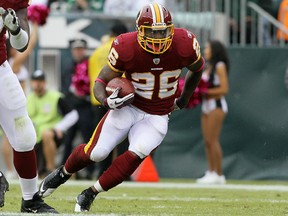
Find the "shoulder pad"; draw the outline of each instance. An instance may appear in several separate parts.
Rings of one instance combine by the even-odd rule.
[[[173,40],[175,40],[173,44],[173,45],[177,47],[178,54],[183,57],[188,57],[192,55],[194,55],[193,42],[194,37],[195,39],[195,35],[191,32],[185,29],[175,29],[175,32]]]
[[[112,47],[116,50],[118,54],[118,58],[123,62],[124,62],[128,61],[132,59],[134,55],[134,51],[135,49],[133,48],[135,43],[135,40],[137,40],[137,35],[133,32],[131,33],[122,34],[115,38],[115,39],[112,44]]]

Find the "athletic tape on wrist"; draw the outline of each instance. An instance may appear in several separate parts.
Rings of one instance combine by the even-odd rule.
[[[20,29],[19,33],[16,35],[14,35],[10,34],[10,42],[12,47],[18,50],[20,50],[24,48],[27,44],[29,40],[28,34],[22,29]]]

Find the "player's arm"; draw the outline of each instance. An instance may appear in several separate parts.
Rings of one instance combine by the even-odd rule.
[[[130,99],[134,97],[134,94],[132,93],[122,98],[118,97],[118,92],[119,94],[120,89],[118,88],[108,97],[106,90],[106,86],[108,82],[114,78],[123,76],[122,75],[122,73],[113,71],[109,66],[110,65],[105,65],[102,70],[101,70],[99,75],[95,82],[93,90],[95,98],[105,107],[108,109],[115,109],[120,108],[126,105],[125,101],[126,102],[130,100]]]
[[[177,108],[183,109],[188,103],[195,89],[198,85],[200,81],[202,74],[203,67],[204,63],[204,59],[200,56],[196,62],[195,62],[191,65],[187,67],[188,70],[186,74],[185,81],[184,85],[183,90],[179,98],[177,98],[176,102]]]
[[[103,105],[104,102],[103,102],[108,96],[106,90],[106,86],[109,81],[116,77],[121,77],[122,73],[115,72],[106,64],[102,69],[99,74],[96,80],[95,81],[93,91],[95,98]]]
[[[216,67],[216,72],[219,78],[219,86],[213,88],[209,88],[206,93],[206,96],[208,99],[213,98],[218,99],[222,96],[228,93],[229,89],[228,74],[227,69],[225,63],[218,63]]]
[[[0,10],[0,14],[2,17],[5,28],[8,29],[11,46],[18,50],[18,51],[23,52],[27,48],[29,40],[30,31],[27,16],[27,8],[18,9],[16,13],[13,9],[9,8],[6,10],[1,7]]]
[[[190,56],[192,63],[186,67],[188,70],[187,74],[186,74],[184,86],[181,94],[180,97],[175,100],[175,109],[181,109],[187,106],[188,103],[195,89],[198,85],[201,79],[202,73],[204,66],[205,62],[204,59],[201,54],[200,46],[195,36],[191,33],[186,37],[190,39],[187,40],[192,40],[191,46],[192,44]]]

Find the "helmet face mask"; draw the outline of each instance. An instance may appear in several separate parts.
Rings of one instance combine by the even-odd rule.
[[[151,53],[156,54],[161,54],[165,52],[171,45],[174,32],[174,27],[170,13],[167,9],[162,6],[158,4],[154,3],[155,4],[150,4],[144,7],[138,14],[136,22],[136,26],[138,33],[138,42],[143,49]]]

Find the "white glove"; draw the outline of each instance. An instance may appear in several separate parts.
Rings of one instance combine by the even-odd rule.
[[[118,95],[121,88],[116,88],[112,94],[104,101],[104,105],[111,109],[114,109],[121,108],[126,105],[130,103],[134,97],[134,93],[131,93],[125,96],[126,97],[119,98]]]
[[[1,7],[0,10],[0,15],[2,16],[5,28],[11,33],[11,34],[16,35],[19,33],[20,29],[19,21],[17,16],[16,15],[15,11],[13,9],[9,8],[6,10]]]

